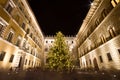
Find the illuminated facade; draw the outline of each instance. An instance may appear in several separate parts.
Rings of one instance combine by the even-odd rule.
[[[45,52],[49,52],[48,51],[51,47],[53,44],[55,40],[54,41],[54,37],[50,36],[51,37],[45,37],[45,43],[44,41],[45,48]],[[75,37],[65,37],[67,45],[69,46],[69,51],[73,51],[72,50],[75,44],[75,40],[74,42]]]
[[[0,71],[4,70],[6,71],[10,69],[10,68],[15,69],[17,68],[24,69],[36,67],[40,67],[42,64],[43,57],[44,45],[44,37],[35,18],[33,13],[26,0],[0,0]]]
[[[95,0],[93,1],[93,5],[91,5],[91,7],[85,19],[84,20],[82,25],[78,33],[76,38],[76,42],[78,50],[80,66],[80,69],[86,70],[90,69],[99,70],[120,70],[120,0]]]

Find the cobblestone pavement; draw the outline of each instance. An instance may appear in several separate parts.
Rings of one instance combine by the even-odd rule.
[[[93,71],[95,72],[89,72],[85,71],[87,72],[81,71],[76,71],[78,72],[74,71],[76,72],[67,73],[65,72],[63,73],[44,70],[45,71],[37,69],[35,70],[21,71],[15,72],[11,72],[7,73],[3,72],[0,72],[0,80],[120,80],[120,74],[119,72],[115,73],[101,72]]]

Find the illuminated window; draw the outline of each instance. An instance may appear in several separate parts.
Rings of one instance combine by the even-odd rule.
[[[117,4],[120,2],[120,0],[115,0]]]
[[[0,61],[4,61],[3,60],[5,56],[6,52],[2,51],[0,53]]]
[[[110,53],[107,53],[108,60],[111,61],[112,61],[112,57],[111,57]]]
[[[11,55],[9,62],[12,62],[14,58],[14,55]]]
[[[113,5],[114,8],[120,1],[120,0],[111,0],[111,4]]]
[[[13,37],[13,32],[11,32],[13,31],[9,32],[7,39],[7,41],[11,42]]]
[[[103,35],[100,36],[102,43],[105,43],[106,41],[105,36]]]
[[[114,29],[114,27],[110,27],[108,31],[110,35],[111,38],[112,36],[112,38],[116,36]]]
[[[100,61],[102,64],[103,61],[102,56],[99,56]]]

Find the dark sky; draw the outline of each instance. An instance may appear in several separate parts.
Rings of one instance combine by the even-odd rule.
[[[91,0],[28,0],[29,3],[35,15],[37,20],[38,20],[39,25],[41,26],[41,30],[43,31],[44,35],[54,35],[57,33],[55,32],[61,31],[64,35],[68,36],[66,35],[76,35],[79,29],[81,24],[82,24],[83,20],[85,17],[90,7]]]

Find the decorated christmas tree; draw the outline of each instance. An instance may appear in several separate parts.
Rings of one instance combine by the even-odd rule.
[[[56,35],[55,40],[55,42],[54,42],[52,47],[51,48],[48,53],[46,65],[48,69],[49,68],[50,70],[59,71],[71,71],[73,66],[72,64],[72,60],[71,60],[69,52],[69,48],[65,41],[65,39],[64,35],[60,32],[59,31]]]

